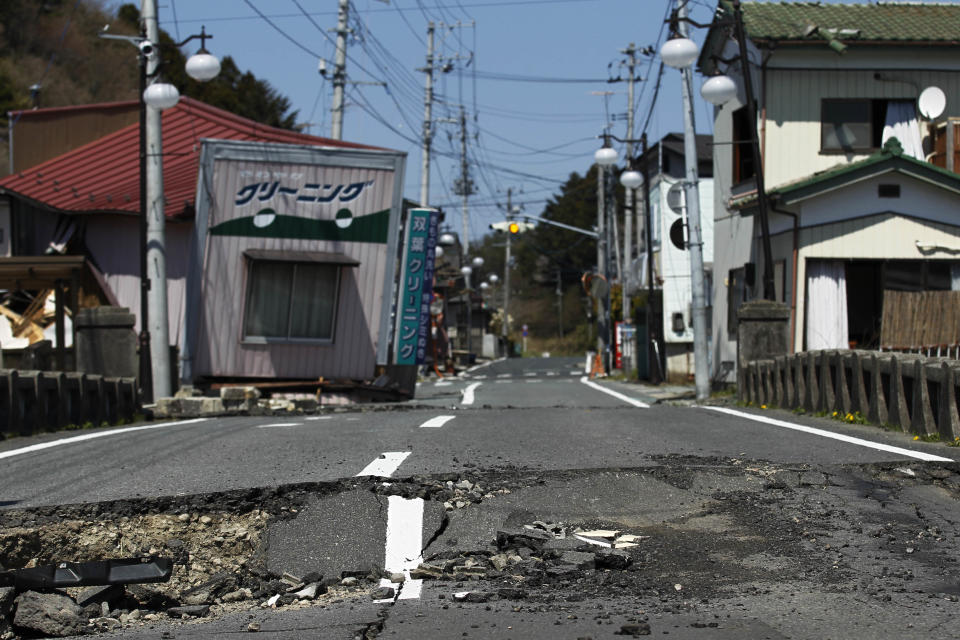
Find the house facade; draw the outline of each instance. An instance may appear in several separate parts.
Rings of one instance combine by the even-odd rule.
[[[685,178],[684,138],[682,133],[669,133],[649,148],[641,160],[646,165],[650,183],[649,189],[655,269],[654,278],[662,292],[661,327],[654,327],[654,334],[662,337],[662,357],[666,378],[680,381],[694,375],[692,312],[692,295],[689,250],[684,246],[686,213],[682,184]],[[713,244],[713,171],[710,135],[697,135],[696,142],[698,159],[699,195],[703,255],[708,291],[712,280]],[[646,286],[646,261],[642,260],[641,288]],[[678,234],[680,242],[675,242]]]
[[[792,350],[824,348],[878,348],[884,291],[929,291],[955,288],[958,253],[948,249],[960,244],[960,190],[956,174],[945,170],[945,154],[936,155],[936,145],[949,116],[960,115],[960,4],[844,4],[745,2],[742,7],[749,61],[757,108],[756,118],[768,204],[775,298],[790,307]],[[741,64],[731,28],[733,15],[728,3],[721,2],[699,59],[699,70],[706,76],[724,72],[738,84],[738,97],[714,111],[714,282],[711,368],[715,379],[733,381],[736,358],[736,308],[762,293],[764,259],[757,216],[756,187]],[[946,98],[946,110],[931,119],[918,110],[918,97],[929,87],[938,87]]]

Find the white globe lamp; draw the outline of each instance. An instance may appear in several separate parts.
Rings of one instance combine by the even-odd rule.
[[[474,268],[478,268],[483,266],[484,262],[483,258],[479,256],[473,258],[471,263]]]
[[[692,65],[699,53],[697,45],[691,40],[687,38],[675,38],[665,42],[660,51],[662,61],[668,66],[678,69],[684,69]]]
[[[735,83],[729,76],[723,75],[718,75],[710,78],[701,86],[701,94],[704,99],[712,104],[719,106],[728,102],[736,96],[737,92],[737,88]]]
[[[635,189],[641,186],[643,180],[641,174],[634,170],[630,169],[621,173],[619,180],[622,186],[629,189]]]
[[[185,69],[188,75],[192,78],[201,82],[205,82],[214,78],[219,74],[221,67],[219,60],[216,57],[201,49],[198,53],[190,57],[186,62]]]
[[[143,93],[143,100],[149,106],[161,110],[173,107],[178,103],[180,95],[175,86],[171,84],[162,82],[155,82],[147,87]]]
[[[610,166],[616,163],[618,158],[618,154],[616,150],[608,146],[603,146],[595,152],[595,161],[598,165],[605,166]]]

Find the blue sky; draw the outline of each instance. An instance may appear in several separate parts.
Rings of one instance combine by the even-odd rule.
[[[349,43],[347,69],[350,82],[387,82],[387,87],[362,83],[348,87],[343,137],[347,140],[397,149],[408,153],[404,196],[419,199],[424,81],[427,21],[436,22],[436,54],[452,62],[452,71],[435,74],[434,119],[454,122],[437,122],[431,176],[431,204],[443,207],[456,231],[460,231],[461,198],[452,192],[460,170],[460,104],[467,115],[467,155],[476,192],[469,200],[471,239],[483,236],[491,222],[502,220],[508,187],[528,214],[537,215],[571,172],[586,173],[601,142],[596,138],[610,122],[613,135],[626,138],[627,82],[607,83],[607,78],[628,76],[620,50],[632,43],[657,50],[665,35],[669,0],[388,0],[351,0],[352,37]],[[250,70],[291,100],[306,133],[329,136],[332,87],[318,72],[318,57],[333,62],[337,0],[160,0],[160,26],[181,40],[205,27],[215,38],[207,44],[212,54],[232,56],[242,70]],[[652,101],[660,57],[641,56],[637,70],[636,137],[649,114],[648,136],[652,143],[667,133],[682,130],[679,72],[666,67],[656,104]],[[708,23],[716,0],[688,0],[692,19]],[[710,132],[708,105],[697,97],[697,132]],[[702,40],[703,29],[692,29],[694,40]]]

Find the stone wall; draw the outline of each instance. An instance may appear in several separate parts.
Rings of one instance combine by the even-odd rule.
[[[747,363],[742,368],[738,393],[740,401],[831,414],[835,411],[842,415],[859,412],[871,423],[894,426],[921,436],[939,435],[942,440],[953,440],[960,435],[960,419],[958,415],[958,383],[960,379],[960,362],[941,358],[930,358],[911,354],[849,350],[805,352]]]

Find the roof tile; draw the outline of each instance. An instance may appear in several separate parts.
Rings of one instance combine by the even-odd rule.
[[[14,192],[51,208],[71,212],[139,212],[139,124],[134,124],[35,166],[0,179],[0,191]],[[163,112],[162,118],[165,212],[166,217],[190,215],[195,197],[202,138],[295,144],[315,146],[374,149],[374,147],[313,136],[260,124],[187,97],[183,97],[176,106]],[[92,110],[101,105],[87,105]]]

